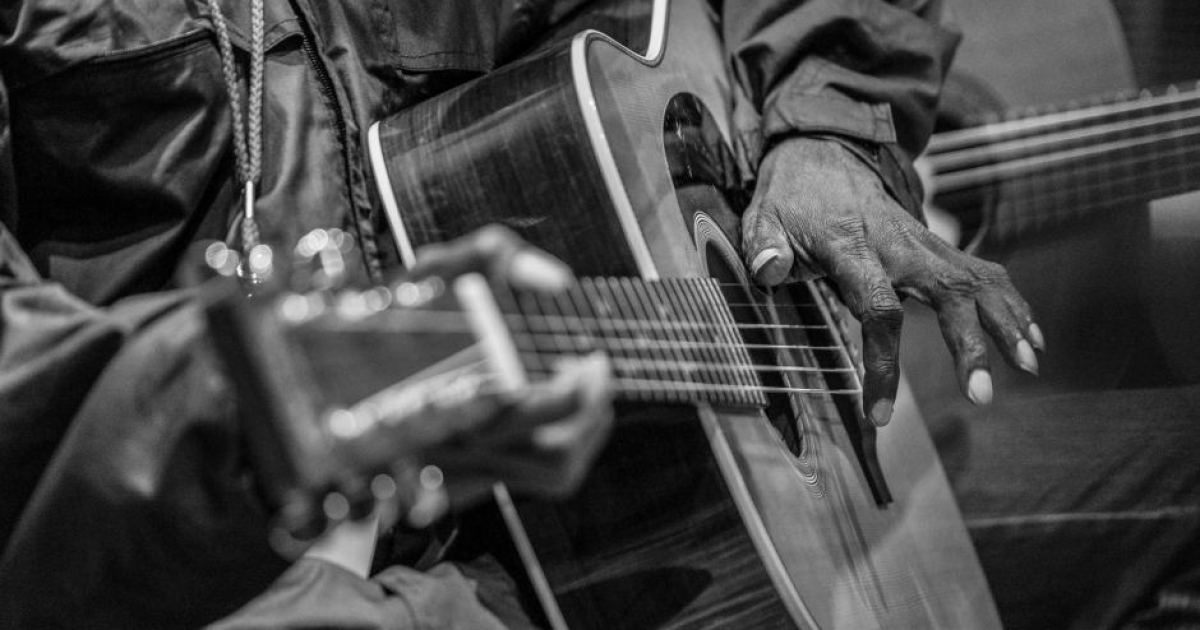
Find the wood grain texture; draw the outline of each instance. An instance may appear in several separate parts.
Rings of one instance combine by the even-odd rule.
[[[877,503],[845,425],[859,412],[829,397],[786,397],[776,400],[766,413],[734,408],[645,407],[622,409],[616,435],[578,496],[560,504],[524,503],[520,510],[544,571],[572,628],[636,627],[995,628],[999,623],[942,472],[912,404],[902,396],[893,425],[880,433],[875,449],[895,501],[883,508]],[[597,34],[578,39],[603,131],[603,147],[615,160],[621,184],[615,191],[593,171],[598,163],[595,140],[579,132],[581,104],[572,88],[570,49],[553,47],[384,124],[385,151],[407,230],[418,244],[452,237],[489,222],[501,221],[570,263],[581,274],[744,277],[737,253],[737,205],[746,195],[714,186],[735,180],[705,131],[663,136],[668,107],[678,93],[690,94],[712,112],[719,137],[728,138],[727,86],[717,40],[702,0],[673,2],[665,57],[648,63]],[[740,316],[800,323],[828,316],[812,286],[775,295],[780,302]],[[815,351],[767,356],[779,364],[821,364]],[[637,234],[624,232],[619,214],[622,199],[634,210]],[[645,240],[650,254],[650,268],[636,258],[630,238]],[[671,161],[680,155],[709,155],[689,169]],[[804,344],[811,340],[797,332],[774,341]],[[716,174],[700,182],[678,176],[688,171]]]

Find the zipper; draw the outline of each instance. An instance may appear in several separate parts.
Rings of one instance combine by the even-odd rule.
[[[296,13],[302,36],[301,47],[317,78],[318,89],[328,104],[334,116],[335,138],[342,151],[344,176],[347,188],[347,202],[349,207],[351,223],[356,234],[363,257],[364,267],[374,282],[382,282],[382,275],[373,243],[368,243],[360,225],[359,211],[353,199],[353,167],[348,146],[348,128],[343,110],[340,105],[332,78],[315,46],[316,36],[308,15],[298,2],[293,1],[293,8]]]

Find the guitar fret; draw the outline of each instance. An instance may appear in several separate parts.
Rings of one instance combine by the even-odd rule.
[[[663,283],[668,293],[676,302],[676,309],[681,315],[683,321],[690,324],[696,323],[700,320],[696,315],[692,304],[683,293],[681,283],[674,279],[668,279]],[[687,341],[701,341],[700,331],[692,326],[682,332]],[[707,383],[722,383],[721,375],[707,371],[704,375]]]
[[[737,323],[730,312],[717,282],[711,279],[679,278],[649,281],[633,278],[584,278],[573,288],[560,294],[497,290],[497,302],[507,315],[517,350],[526,369],[532,373],[553,372],[555,359],[603,350],[610,356],[616,376],[682,385],[661,391],[660,399],[676,401],[695,400],[695,392],[705,392],[705,399],[714,402],[765,405],[759,372],[789,373],[809,385],[832,368],[777,365],[755,365],[738,329],[745,327],[763,331],[825,327],[789,324]],[[811,346],[760,344],[765,349],[799,349]],[[812,350],[837,350],[820,345]]]
[[[635,284],[635,293],[638,303],[643,304],[647,312],[652,318],[667,319],[671,313],[670,309],[655,301],[644,283]],[[668,357],[673,355],[676,360],[682,360],[688,350],[679,343],[681,339],[673,327],[669,327],[663,333],[674,342],[666,352],[659,352],[659,356]]]
[[[725,323],[718,313],[728,311],[723,305],[712,303],[703,292],[703,287],[709,283],[687,283],[682,286],[684,292],[689,296],[690,300],[701,319],[714,322],[717,326],[709,337],[710,339],[721,339],[727,330]],[[746,385],[746,373],[752,369],[743,362],[738,361],[736,356],[729,356],[721,363],[726,366],[722,373],[723,382],[734,385]],[[716,348],[710,348],[708,354],[720,362],[723,353],[715,352]],[[746,398],[743,394],[739,394],[737,398],[742,400]]]

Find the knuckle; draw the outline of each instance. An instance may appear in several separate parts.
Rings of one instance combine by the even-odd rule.
[[[954,266],[946,266],[934,272],[933,277],[933,284],[940,293],[956,296],[968,295],[976,289],[976,281],[961,269]]]
[[[981,336],[972,332],[962,335],[959,344],[959,353],[961,357],[971,362],[976,362],[986,356],[986,344]]]
[[[860,261],[869,259],[872,252],[864,232],[860,231],[854,232],[843,232],[835,229],[832,248],[836,254],[849,260]]]
[[[878,378],[888,379],[895,376],[899,373],[898,365],[893,356],[889,355],[879,355],[871,358],[865,365],[867,372]]]
[[[878,285],[871,289],[867,297],[865,313],[866,317],[877,322],[886,324],[897,323],[903,319],[903,307],[897,295],[890,287]]]
[[[1011,284],[1007,270],[1000,264],[984,260],[976,259],[976,263],[974,272],[981,282],[986,284],[1007,286]]]
[[[907,242],[919,242],[919,237],[922,231],[926,231],[926,228],[914,219],[906,212],[901,211],[900,213],[888,213],[887,223],[888,229],[897,239]]]
[[[832,218],[829,222],[829,228],[835,237],[848,238],[856,237],[861,238],[865,235],[865,225],[863,219],[858,216],[839,216]]]

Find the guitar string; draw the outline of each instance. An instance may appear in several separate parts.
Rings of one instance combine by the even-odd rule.
[[[771,305],[761,303],[749,302],[728,302],[724,305],[730,308],[767,308]],[[819,306],[815,304],[806,304],[791,304],[781,305],[787,308],[794,308],[798,309],[803,308],[819,310]]]
[[[702,347],[717,348],[737,348],[834,351],[845,352],[841,346],[765,344],[744,344],[690,341],[673,341],[665,340],[641,341],[631,338],[616,338],[601,336],[588,338],[600,349],[609,352],[615,364],[627,367],[655,370],[674,369],[683,377],[671,382],[681,382],[693,376],[693,369],[713,369],[713,380],[728,377],[726,370],[736,373],[740,370],[760,372],[811,374],[843,374],[856,372],[856,368],[828,368],[803,366],[769,365],[740,362],[699,361],[675,359],[644,359],[636,357],[621,356],[623,349],[615,346],[622,344],[634,351],[658,348],[683,349]],[[548,365],[547,360],[573,354],[579,335],[566,335],[523,329],[521,339],[532,344],[520,351],[524,358],[534,358],[541,365]],[[413,311],[404,314],[404,322],[389,321],[389,329],[428,331],[432,322],[441,331],[469,333],[474,331],[465,319],[455,322],[448,321],[462,316],[457,312]],[[412,327],[408,326],[414,314],[431,321]],[[367,324],[365,320],[350,322],[350,329],[357,324]],[[370,322],[370,329],[379,330],[378,322]],[[549,341],[552,348],[538,343]],[[348,327],[340,324],[338,328]]]
[[[946,151],[960,149],[972,144],[993,142],[1008,135],[1028,133],[1049,127],[1077,123],[1089,120],[1194,101],[1200,101],[1200,87],[1177,93],[1090,107],[1064,112],[1037,115],[1033,117],[993,123],[965,129],[938,133],[932,137],[926,149],[927,153],[941,153]]]
[[[731,385],[667,381],[655,379],[616,377],[613,384],[619,389],[630,388],[658,393],[686,392],[695,393],[747,393],[827,395],[861,395],[861,389],[855,388],[815,388]],[[534,374],[540,377],[552,374]]]
[[[1101,187],[1152,182],[1152,180],[1172,180],[1156,190],[1152,188],[1122,195],[1088,200],[1090,205],[1115,205],[1119,203],[1180,194],[1200,187],[1200,146],[1192,147],[1180,147],[1150,155],[1124,160],[1105,167],[1074,166],[1068,163],[1059,166],[1070,171],[1065,173],[1058,173],[1053,170],[1039,172],[1023,173],[1015,176],[979,183],[975,187],[1010,183],[1028,187],[1037,186],[1039,178],[1060,177],[1066,181],[1043,183],[1049,190],[1032,199],[1024,200],[1026,204],[1033,204],[1046,197],[1082,197],[1084,193],[1096,191]],[[1153,165],[1171,158],[1179,163],[1169,166],[1162,166],[1149,175],[1137,172],[1115,175],[1110,172],[1119,168],[1132,170],[1139,165]],[[1185,164],[1183,158],[1197,157],[1195,164]],[[1098,175],[1105,175],[1098,185],[1095,181]],[[1052,207],[1049,211],[1058,211]]]
[[[1092,184],[1080,180],[1091,172],[1085,170],[1073,173],[1049,174],[1051,178],[1058,177],[1069,180],[1056,186],[1054,182],[1039,182],[1031,178],[1012,180],[1013,184],[1022,187],[1014,190],[1014,197],[1022,199],[1022,203],[1008,203],[999,208],[998,220],[1016,223],[1044,220],[1048,217],[1066,216],[1070,217],[1105,209],[1180,194],[1200,188],[1200,172],[1190,168],[1159,168],[1154,175],[1148,176],[1135,174],[1109,177],[1103,180],[1101,184]],[[1156,183],[1157,188],[1150,187],[1121,194],[1111,194],[1101,197],[1100,186],[1115,187],[1146,183],[1149,178],[1172,181]],[[1152,163],[1163,158],[1157,158],[1143,161]],[[1196,151],[1196,157],[1200,159],[1200,151]]]
[[[1032,149],[1053,148],[1113,134],[1128,134],[1138,130],[1200,117],[1200,108],[1168,113],[1158,116],[1132,120],[1120,120],[1093,127],[1070,129],[1035,137],[1010,140],[926,156],[934,172],[944,172],[978,164],[994,164],[1009,160],[1001,156],[1023,153]]]
[[[794,345],[782,344],[767,344],[724,342],[714,341],[710,342],[700,341],[680,341],[653,339],[655,340],[637,340],[605,337],[606,340],[636,344],[640,347],[682,348],[680,349],[692,348],[731,349],[743,348],[755,350],[798,350],[821,351],[842,351],[844,347],[836,345],[814,345],[798,344]],[[580,336],[576,334],[568,336],[577,341]],[[540,334],[534,333],[529,336],[535,339]]]
[[[410,330],[419,331],[423,327],[437,327],[439,331],[460,332],[469,332],[473,330],[465,315],[459,311],[409,310],[389,310],[370,312],[371,321],[361,318],[344,319],[333,322],[323,320],[318,324],[331,328],[375,327],[381,324],[376,318],[392,319],[383,323],[393,331]],[[591,323],[600,326],[609,325],[614,328],[671,331],[719,331],[726,327],[719,324],[694,321],[663,321],[600,317],[596,318],[549,315],[529,315],[503,314],[504,318],[512,325],[527,322]],[[735,323],[731,327],[738,330],[833,330],[828,324],[771,324],[759,323],[749,324]],[[414,322],[418,318],[431,321]]]
[[[1169,140],[1176,140],[1191,136],[1200,135],[1200,126],[1140,138],[1114,141],[1091,147],[1084,147],[1056,152],[1047,155],[1023,158],[991,166],[979,167],[937,175],[937,192],[951,192],[1020,177],[1054,165],[1128,149],[1145,144]],[[1191,151],[1190,147],[1176,150]],[[1168,151],[1160,155],[1171,155]],[[1145,158],[1150,159],[1158,155]]]
[[[1193,147],[1182,147],[1122,162],[1109,169],[1091,167],[1069,168],[1064,171],[1050,169],[1048,176],[1066,180],[1051,186],[1049,193],[1051,196],[1080,197],[1080,193],[1098,191],[1102,188],[1115,188],[1122,185],[1133,184],[1147,185],[1144,190],[1120,196],[1126,200],[1144,198],[1155,195],[1164,196],[1186,192],[1200,186],[1200,145]],[[1177,164],[1154,169],[1149,173],[1137,171],[1136,166],[1146,164],[1151,165],[1162,162],[1167,159],[1175,159]],[[1131,171],[1123,174],[1110,174],[1097,183],[1083,181],[1084,177],[1094,180],[1098,171],[1114,170],[1118,167]],[[1015,180],[1030,188],[1037,183],[1037,177],[1025,177]],[[1093,204],[1107,203],[1116,198],[1107,196],[1101,199],[1090,200]],[[1181,158],[1196,158],[1195,164],[1184,164]]]
[[[729,376],[719,370],[733,370],[735,378],[739,370],[782,372],[843,373],[857,371],[850,368],[809,368],[754,365],[746,361],[718,361],[711,354],[707,360],[699,361],[688,360],[681,350],[719,348],[738,349],[739,345],[734,343],[716,344],[676,338],[649,340],[637,337],[592,337],[584,333],[572,333],[564,322],[577,323],[587,321],[606,327],[642,330],[646,328],[665,332],[670,335],[688,329],[692,332],[727,330],[729,326],[696,321],[662,323],[644,319],[586,318],[575,315],[532,315],[527,307],[525,316],[510,318],[510,324],[520,328],[522,339],[531,343],[535,351],[571,349],[577,350],[591,342],[615,354],[624,348],[634,352],[661,349],[675,355],[659,360],[644,360],[638,365],[679,372],[687,379],[695,377],[694,370],[718,370],[708,378]],[[690,295],[690,300],[680,301],[681,305],[705,303],[694,295]],[[645,316],[646,310],[634,308],[632,314]],[[704,316],[694,309],[688,314],[694,318]],[[545,324],[544,330],[533,330],[534,323]],[[845,350],[839,346],[823,346],[822,349]],[[750,326],[777,327],[781,325],[756,324]],[[630,359],[614,358],[630,366]],[[698,283],[674,283],[678,286]],[[631,314],[628,305],[623,313]],[[810,326],[814,328],[828,328],[825,326]],[[631,281],[626,280],[622,285],[629,285]],[[544,362],[543,357],[536,357],[540,362]],[[640,286],[664,286],[657,284]],[[616,300],[620,305],[625,300]]]
[[[728,327],[721,324],[689,320],[666,321],[604,317],[594,318],[557,315],[506,315],[510,323],[521,322],[561,323],[565,322],[582,324],[587,323],[626,329],[643,329],[677,331],[701,330],[718,331]],[[731,327],[741,330],[763,329],[816,330],[830,330],[830,326],[823,324],[776,324],[754,323],[734,323]]]
[[[714,368],[720,370],[748,370],[756,372],[770,372],[808,374],[838,374],[857,373],[857,368],[828,368],[804,366],[771,365],[693,361],[683,360],[630,358],[614,354],[609,358],[613,363],[634,368],[658,369],[679,368],[684,370]],[[535,355],[539,359],[556,359],[579,355],[566,351],[554,351],[546,352],[535,350],[520,351],[524,355]]]
[[[1130,194],[1089,202],[1090,207],[1088,211],[1107,209],[1125,204],[1131,204],[1137,202],[1142,202],[1146,200],[1145,195],[1141,193],[1130,193]],[[1057,207],[1052,207],[1040,213],[1034,213],[1026,215],[1033,218],[1025,220],[1029,221],[1037,221],[1045,218],[1048,216],[1057,216],[1062,214]],[[1015,218],[1006,219],[1011,223],[1016,222],[1018,223],[1023,219]],[[1022,231],[1022,226],[1018,225],[1014,230],[1018,232]]]

